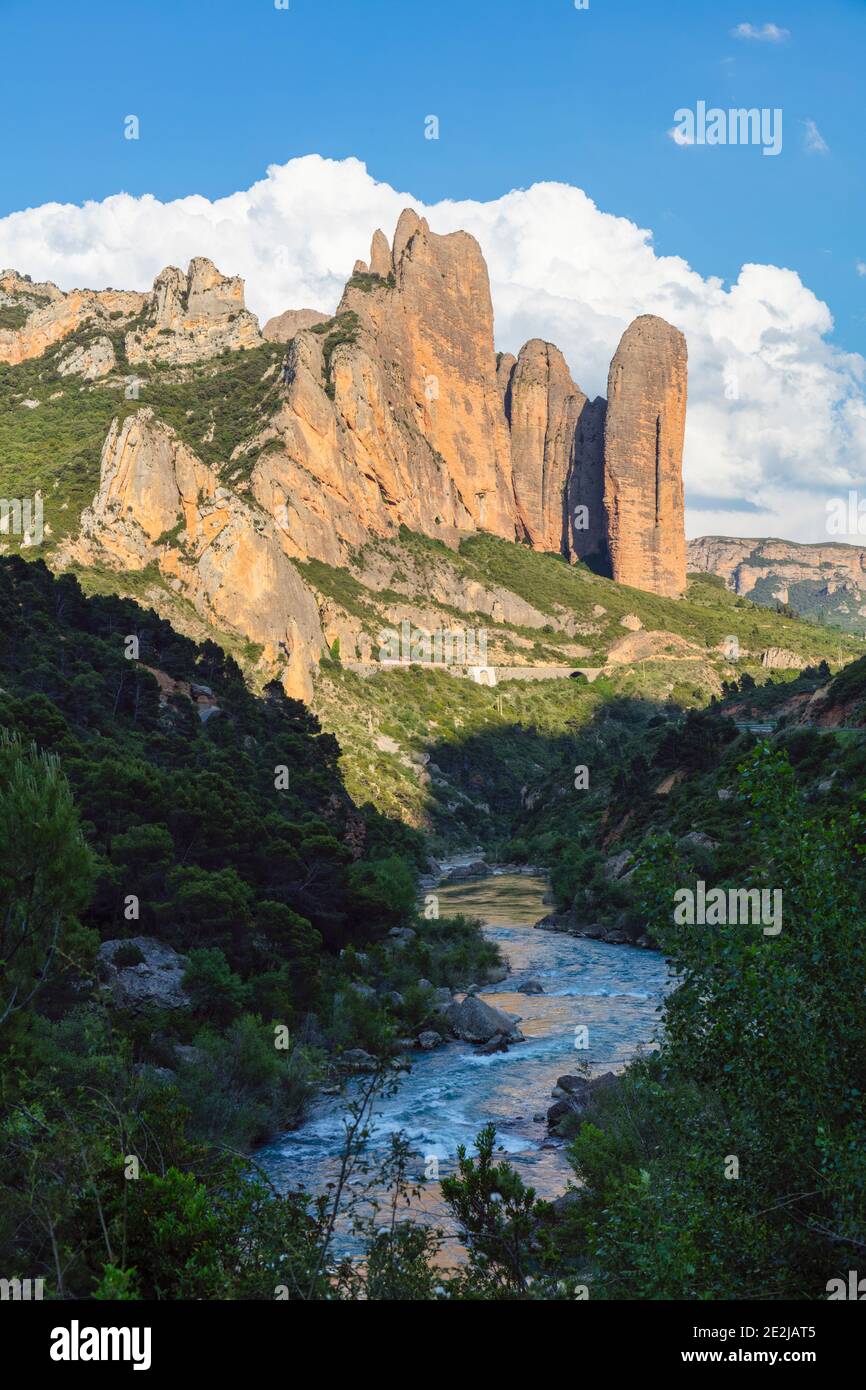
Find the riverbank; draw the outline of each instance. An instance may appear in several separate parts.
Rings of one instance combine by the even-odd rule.
[[[420,1193],[412,1206],[420,1218],[450,1228],[439,1190],[439,1179],[453,1171],[459,1144],[471,1149],[478,1132],[486,1122],[496,1124],[497,1142],[524,1179],[544,1197],[560,1196],[570,1175],[561,1140],[547,1134],[547,1112],[557,1080],[585,1063],[590,1077],[621,1069],[653,1039],[657,1007],[667,987],[667,966],[660,955],[534,929],[545,909],[546,877],[520,872],[447,883],[439,879],[436,890],[442,915],[461,914],[482,919],[484,937],[499,947],[507,963],[505,979],[478,989],[481,1000],[518,1018],[525,1040],[486,1056],[470,1043],[454,1042],[406,1056],[411,1069],[375,1107],[368,1148],[371,1162],[384,1153],[391,1134],[404,1132],[412,1150],[412,1176]],[[338,1172],[347,1103],[359,1083],[350,1081],[344,1095],[323,1097],[313,1104],[304,1126],[261,1149],[255,1157],[281,1191],[302,1185],[312,1192],[322,1191]],[[532,980],[542,987],[539,993],[524,992]]]

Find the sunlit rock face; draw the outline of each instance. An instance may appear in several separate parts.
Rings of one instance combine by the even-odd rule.
[[[165,582],[207,622],[262,647],[262,660],[293,693],[307,694],[324,641],[323,624],[339,636],[341,620],[316,599],[292,562],[312,560],[343,567],[372,539],[393,536],[401,526],[452,545],[479,531],[588,563],[635,587],[676,596],[686,587],[681,467],[686,395],[686,342],[674,327],[650,315],[637,319],[625,333],[611,367],[609,400],[588,401],[554,344],[531,338],[516,357],[495,352],[493,311],[487,269],[478,242],[464,231],[439,236],[411,209],[400,216],[391,245],[382,230],[375,232],[367,261],[358,261],[333,318],[308,310],[286,311],[265,326],[270,341],[286,341],[285,357],[265,370],[252,434],[213,467],[149,408],[113,423],[103,449],[99,490],[67,552],[75,562],[141,570],[154,564]],[[0,291],[26,318],[15,352],[56,340],[85,318],[112,321],[114,342],[88,335],[62,360],[88,382],[115,371],[121,341],[129,362],[180,383],[199,381],[190,365],[214,363],[223,353],[257,349],[266,342],[245,306],[243,280],[223,275],[207,258],[194,258],[186,273],[172,266],[159,273],[149,295],[61,291],[6,273]],[[465,612],[469,591],[449,601]]]
[[[506,397],[506,406],[511,435],[513,489],[519,520],[525,538],[534,548],[568,554],[567,481],[573,466],[577,423],[587,398],[574,383],[563,356],[554,345],[533,338],[522,348],[512,372]]]
[[[687,352],[685,338],[676,328],[657,317],[645,315],[636,319],[624,333],[610,367],[604,445],[604,499],[612,577],[619,582],[668,596],[678,596],[685,591],[686,577],[682,460],[687,394]]]
[[[196,457],[147,407],[113,424],[103,448],[99,491],[91,507],[84,512],[78,537],[66,543],[60,560],[84,565],[101,564],[125,571],[140,571],[153,564],[171,589],[187,598],[199,614],[220,631],[234,633],[261,646],[264,665],[281,673],[287,693],[306,699],[312,694],[312,666],[324,647],[317,605],[286,554],[276,527],[257,510],[220,484],[216,474]]]
[[[198,257],[191,261],[186,274],[175,267],[167,267],[156,279],[143,308],[140,325],[126,335],[126,355],[133,365],[156,361],[172,364],[192,363],[214,357],[226,350],[239,350],[257,346],[262,342],[257,319],[245,308],[243,279],[223,276],[208,258]]]
[[[36,283],[12,270],[0,271],[0,308],[19,312],[20,327],[0,329],[0,361],[13,365],[38,357],[84,325],[105,326],[131,321],[142,309],[147,296],[139,293],[113,290],[97,291],[75,289],[65,294],[50,282]]]

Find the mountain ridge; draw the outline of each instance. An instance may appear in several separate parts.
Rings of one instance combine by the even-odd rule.
[[[206,619],[261,647],[289,693],[309,698],[324,639],[311,597],[291,574],[292,561],[343,566],[370,538],[394,536],[402,525],[456,547],[465,536],[484,532],[592,564],[641,589],[678,596],[686,588],[681,469],[687,347],[678,329],[646,315],[627,328],[611,366],[610,405],[583,395],[556,346],[532,338],[515,359],[496,354],[489,277],[479,245],[465,231],[439,236],[409,208],[399,218],[392,242],[377,230],[367,261],[357,261],[334,317],[317,323],[315,311],[290,311],[278,317],[295,329],[278,370],[273,356],[251,391],[250,427],[214,467],[203,456],[217,429],[213,411],[206,432],[193,439],[180,418],[162,419],[154,388],[187,382],[188,373],[248,360],[254,373],[269,343],[244,305],[243,280],[223,275],[204,257],[161,271],[148,295],[60,291],[9,273],[0,283],[7,314],[27,310],[21,326],[0,332],[0,360],[12,366],[29,363],[41,383],[40,360],[51,350],[55,372],[108,389],[125,371],[124,410],[107,424],[95,494],[56,552],[61,564],[138,571],[152,567]],[[62,390],[16,401],[34,412],[64,394]]]

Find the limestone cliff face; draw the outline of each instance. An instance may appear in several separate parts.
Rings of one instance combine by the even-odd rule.
[[[338,564],[371,534],[385,536],[402,525],[451,543],[479,528],[514,540],[518,527],[511,475],[510,439],[496,367],[492,309],[486,268],[476,241],[464,233],[436,237],[416,214],[405,212],[399,221],[392,250],[380,231],[373,237],[368,270],[359,267],[350,279],[333,321],[295,334],[286,353],[283,403],[254,445],[266,445],[252,474],[252,491],[265,510],[280,519],[289,552]]]
[[[310,672],[323,648],[322,616],[292,561],[315,559],[341,567],[373,537],[388,538],[402,525],[452,545],[478,530],[575,558],[609,562],[615,579],[663,594],[680,594],[686,584],[681,465],[686,389],[686,349],[681,333],[658,318],[641,317],[626,331],[610,371],[610,401],[586,399],[554,345],[533,338],[516,357],[495,353],[493,313],[486,267],[477,242],[463,231],[438,237],[415,212],[405,211],[390,245],[383,231],[375,232],[367,261],[358,261],[332,319],[304,310],[285,313],[265,326],[268,339],[287,342],[280,378],[266,371],[255,435],[239,444],[218,474],[148,408],[113,424],[103,448],[99,491],[60,558],[136,570],[156,566],[163,582],[216,628],[262,646],[262,668],[279,673],[292,694],[310,695]],[[120,322],[130,363],[147,363],[174,380],[186,380],[186,365],[263,343],[256,320],[244,307],[243,282],[197,257],[186,273],[169,266],[147,296],[61,291],[12,276],[0,277],[0,294],[24,322],[6,350],[33,354],[88,320]],[[117,368],[112,341],[96,332],[71,346],[57,367],[94,381]],[[467,601],[495,618],[500,599],[471,592],[447,601],[459,611]],[[341,636],[342,617],[323,606],[327,628]],[[535,626],[529,611],[518,621]]]
[[[776,539],[715,537],[708,536],[689,541],[687,555],[689,570],[717,574],[737,594],[763,604],[786,603],[804,614],[824,617],[851,631],[862,632],[866,629],[866,548],[837,542],[803,544]]]
[[[93,381],[111,373],[118,366],[112,340],[102,335],[86,345],[72,346],[69,351],[60,356],[57,362],[57,371],[60,376],[78,375],[85,381]]]
[[[311,309],[300,309],[298,310],[288,310],[268,320],[262,330],[262,337],[267,341],[279,343],[288,343],[301,329],[310,328],[327,321],[330,316]]]
[[[65,293],[50,283],[34,283],[13,271],[4,271],[0,276],[0,306],[20,310],[23,321],[20,327],[12,329],[0,329],[0,362],[15,364],[37,357],[87,323],[102,326],[115,319],[130,319],[140,312],[146,297],[136,292],[75,290]]]
[[[566,510],[568,499],[566,484],[572,467],[577,424],[587,399],[573,381],[563,356],[555,346],[534,338],[522,348],[510,379],[506,403],[511,432],[513,490],[519,521],[525,537],[534,548],[561,553],[568,553],[569,531]]]
[[[170,588],[182,593],[208,622],[262,646],[262,664],[281,671],[285,688],[292,695],[307,699],[312,691],[311,666],[322,650],[323,640],[316,603],[286,555],[274,524],[220,484],[216,476],[147,407],[112,425],[102,451],[100,488],[91,508],[83,513],[79,537],[67,543],[60,561],[107,564],[120,570],[141,570],[154,563]]]
[[[610,368],[604,444],[604,498],[612,577],[620,582],[672,597],[684,593],[686,582],[683,487],[681,470],[686,406],[687,352],[684,335],[663,320],[647,314],[636,319],[624,333]]]
[[[496,376],[492,302],[486,265],[477,242],[467,232],[433,235],[425,219],[406,209],[396,228],[387,279],[383,277],[387,240],[381,231],[374,236],[370,259],[371,273],[380,283],[360,285],[350,279],[337,312],[357,315],[361,349],[378,359],[384,375],[385,398],[403,417],[403,429],[420,433],[429,450],[444,461],[448,481],[427,505],[444,507],[456,521],[467,514],[471,525],[511,538],[515,532],[515,510],[511,480],[510,443]]]
[[[186,364],[216,356],[225,349],[236,350],[258,346],[262,342],[257,319],[244,306],[244,281],[239,277],[224,277],[208,258],[198,257],[191,261],[186,275],[176,267],[168,267],[158,275],[144,306],[141,324],[127,334],[125,342],[127,356],[132,365],[159,360],[171,364]]]
[[[815,581],[827,585],[851,585],[856,591],[866,591],[866,548],[841,543],[805,544],[773,539],[717,537],[696,538],[688,543],[688,565],[691,570],[714,573],[722,577],[735,592],[744,596],[752,592],[758,579],[771,577],[779,581],[779,588],[802,581]]]
[[[65,294],[52,284],[36,285],[11,270],[0,274],[0,305],[27,313],[19,328],[0,330],[0,361],[15,364],[38,356],[86,324],[128,328],[125,339],[126,355],[133,365],[157,361],[171,365],[195,362],[216,356],[225,349],[235,350],[254,347],[262,342],[256,318],[245,308],[243,281],[238,277],[224,277],[207,258],[194,258],[186,274],[175,267],[168,267],[157,276],[150,294],[109,290],[103,291],[73,290]]]

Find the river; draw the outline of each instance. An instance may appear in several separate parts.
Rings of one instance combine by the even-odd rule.
[[[561,1141],[549,1139],[543,1118],[557,1077],[587,1062],[592,1074],[621,1069],[641,1048],[651,1044],[657,1025],[657,1010],[669,985],[667,965],[660,954],[533,929],[533,924],[549,910],[542,901],[548,885],[542,876],[504,874],[437,888],[442,915],[461,912],[482,918],[485,935],[498,943],[510,970],[506,980],[481,992],[490,1003],[520,1017],[525,1040],[505,1052],[481,1057],[471,1044],[455,1042],[428,1052],[411,1053],[412,1070],[401,1080],[395,1093],[378,1101],[370,1144],[373,1153],[392,1131],[404,1131],[418,1157],[416,1174],[423,1190],[413,1205],[453,1235],[436,1183],[423,1180],[432,1158],[437,1159],[440,1176],[453,1171],[459,1143],[471,1149],[478,1130],[491,1120],[496,1126],[499,1145],[527,1182],[546,1198],[561,1194],[571,1174]],[[339,1097],[321,1097],[300,1129],[278,1137],[255,1156],[280,1191],[303,1187],[314,1193],[322,1190],[335,1171],[344,1136],[344,1106]],[[540,980],[544,994],[522,995],[520,985],[531,978]],[[576,1029],[588,1029],[588,1047],[576,1049]]]

